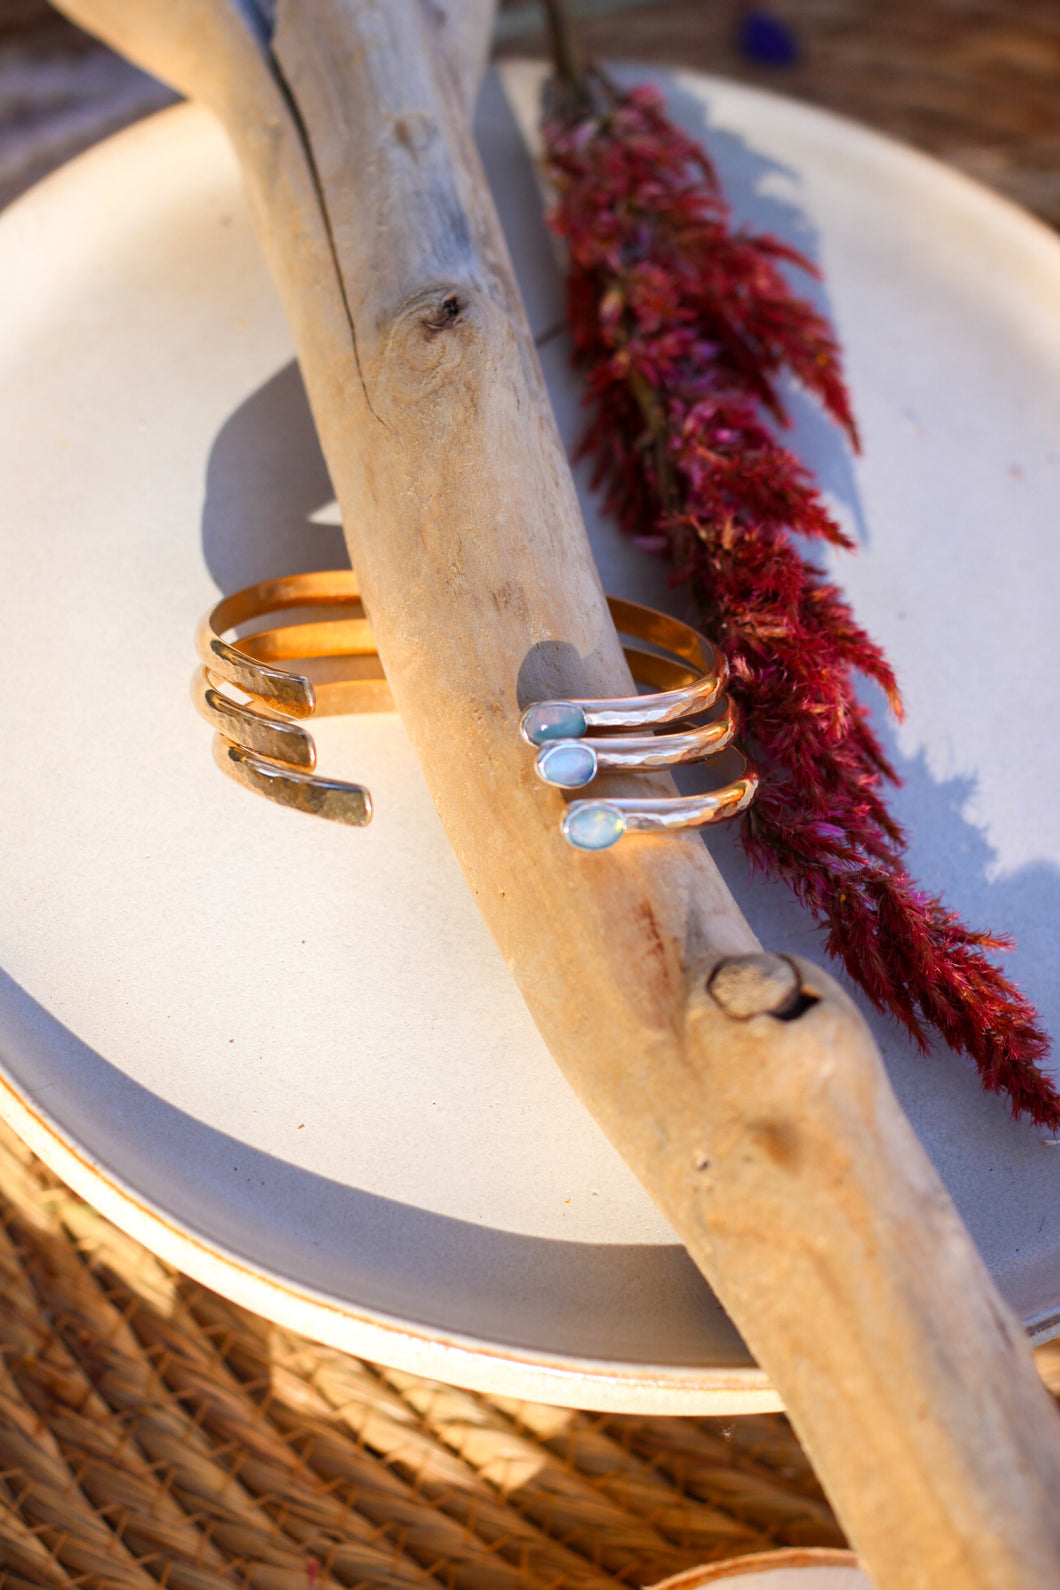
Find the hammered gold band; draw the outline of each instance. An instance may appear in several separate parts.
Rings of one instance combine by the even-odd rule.
[[[240,785],[289,807],[353,826],[365,826],[372,818],[371,796],[364,786],[315,774],[316,748],[310,732],[295,720],[347,712],[393,710],[393,699],[377,657],[372,631],[361,604],[359,583],[353,570],[338,570],[295,575],[258,583],[223,599],[199,622],[195,645],[203,664],[192,679],[192,700],[201,714],[216,730],[212,749],[218,765]],[[274,625],[276,617],[329,608],[328,618]],[[341,661],[341,674],[323,672],[313,664]],[[274,665],[292,659],[304,665],[298,672]],[[248,702],[235,701],[224,686],[253,698]],[[271,622],[249,633],[244,627],[265,618]],[[243,631],[233,642],[224,639],[225,631]]]
[[[197,654],[212,675],[292,717],[306,717],[326,711],[357,710],[356,696],[351,695],[347,707],[330,688],[328,707],[316,700],[321,685],[307,674],[269,666],[281,660],[377,655],[370,625],[363,612],[359,580],[350,569],[299,574],[257,583],[222,599],[198,624],[195,639]],[[297,609],[357,607],[357,616],[287,626],[243,637],[235,644],[223,640],[224,633],[262,617]]]

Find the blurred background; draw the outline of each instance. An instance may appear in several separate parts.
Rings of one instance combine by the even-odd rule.
[[[1060,226],[1060,4],[1055,0],[800,0],[773,0],[761,8],[731,0],[572,0],[585,50],[597,56],[679,65],[738,78],[847,114],[935,154],[1030,209],[1052,226]],[[43,0],[0,0],[0,206],[93,141],[169,102],[172,95],[72,27]],[[502,0],[494,44],[498,54],[544,54],[545,41],[536,0]]]

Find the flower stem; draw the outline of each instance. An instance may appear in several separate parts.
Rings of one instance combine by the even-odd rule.
[[[649,383],[639,371],[632,371],[630,375],[630,387],[651,436],[656,478],[656,490],[664,513],[670,513],[675,505],[674,483],[667,450],[667,426],[665,414],[656,399]]]
[[[575,40],[573,23],[565,0],[543,0],[547,21],[555,74],[557,79],[575,100],[584,100],[587,95],[584,67]]]

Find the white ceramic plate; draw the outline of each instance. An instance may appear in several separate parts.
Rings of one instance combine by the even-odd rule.
[[[557,1075],[469,898],[397,719],[322,722],[321,764],[369,783],[378,815],[363,833],[337,828],[254,800],[218,775],[188,696],[194,622],[216,595],[268,574],[335,563],[342,547],[284,321],[254,244],[227,145],[202,112],[181,108],[130,131],[60,173],[0,219],[0,478],[5,696],[0,788],[0,1038],[6,1115],[78,1190],[154,1249],[251,1307],[349,1349],[465,1384],[575,1404],[685,1412],[769,1406],[773,1394],[666,1225]],[[970,919],[1020,937],[1011,969],[1060,1029],[1054,926],[1060,901],[1055,619],[1060,429],[1060,243],[1036,223],[958,176],[846,123],[761,94],[687,75],[668,79],[675,115],[710,141],[739,215],[793,240],[820,260],[847,356],[866,448],[857,462],[804,404],[793,436],[863,545],[841,570],[860,615],[897,661],[910,710],[904,727],[883,732],[909,782],[896,805],[911,829],[913,870]],[[888,1022],[874,1022],[897,1088],[1003,1289],[1028,1323],[1049,1335],[1060,1313],[1060,1153],[981,1094],[966,1062],[942,1052],[921,1059]],[[518,67],[483,93],[479,129],[538,333],[562,320],[562,298],[512,109],[533,100],[535,73]],[[783,890],[749,883],[732,837],[718,839],[717,857],[761,939],[775,949],[820,954],[816,932]],[[608,588],[666,602],[665,570],[620,541],[585,498]],[[577,436],[577,398],[558,336],[542,348],[562,428]]]
[[[856,1557],[852,1553],[834,1551],[789,1549],[714,1563],[678,1574],[653,1587],[652,1590],[704,1590],[716,1586],[733,1586],[740,1590],[873,1590],[870,1581],[858,1566]]]

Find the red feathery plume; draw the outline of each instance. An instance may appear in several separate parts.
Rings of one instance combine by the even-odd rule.
[[[899,716],[901,705],[892,670],[837,588],[800,554],[791,533],[851,548],[803,465],[777,441],[772,425],[787,423],[780,379],[792,374],[857,445],[856,430],[835,340],[827,322],[790,288],[786,270],[816,274],[810,262],[775,238],[735,231],[710,160],[666,117],[660,96],[648,86],[620,93],[600,72],[568,73],[543,123],[547,172],[558,198],[550,223],[567,244],[569,324],[592,418],[582,445],[621,525],[647,550],[667,552],[697,598],[705,629],[725,652],[763,787],[743,821],[742,841],[753,868],[786,881],[827,931],[827,946],[878,1009],[895,1015],[923,1049],[929,1027],[973,1057],[986,1090],[1007,1093],[1013,1113],[1054,1129],[1060,1127],[1060,1093],[1039,1067],[1049,1048],[1034,1008],[983,952],[1010,947],[1005,940],[968,930],[938,899],[916,889],[903,864],[904,836],[886,808],[880,786],[897,780],[854,690],[858,673],[878,683]]]

